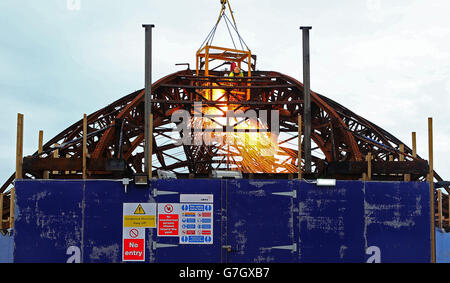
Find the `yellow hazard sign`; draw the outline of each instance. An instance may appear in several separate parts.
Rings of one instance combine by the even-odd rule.
[[[141,205],[142,204],[139,204],[134,213],[135,215],[138,214],[145,214],[145,212]]]
[[[127,227],[127,228],[131,227],[148,228],[156,228],[156,203],[123,203],[123,227]]]
[[[143,215],[141,216],[124,216],[124,227],[132,227],[151,228],[155,228],[156,226],[156,216],[154,215]]]

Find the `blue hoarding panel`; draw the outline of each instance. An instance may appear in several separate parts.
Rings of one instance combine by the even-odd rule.
[[[224,228],[226,236],[223,240],[224,244],[232,247],[229,252],[223,251],[225,258],[225,262],[244,263],[249,262],[253,263],[268,262],[295,262],[297,257],[296,238],[296,226],[293,220],[296,204],[293,199],[296,194],[292,181],[282,180],[231,180],[226,183],[226,216],[227,224]]]
[[[364,262],[364,226],[363,218],[364,208],[364,194],[362,189],[363,185],[361,182],[346,182],[342,181],[337,183],[336,187],[318,187],[314,184],[310,184],[306,182],[296,182],[299,192],[299,213],[297,222],[299,223],[299,262]]]
[[[178,263],[199,262],[412,262],[429,262],[431,257],[429,187],[426,183],[338,181],[335,187],[317,187],[315,183],[295,180],[237,180],[194,179],[190,180],[152,180],[148,186],[137,186],[129,184],[126,192],[121,181],[93,180],[84,181],[28,180],[16,181],[16,218],[14,236],[14,262],[122,262],[123,203],[179,203],[181,194],[213,196],[212,203],[202,203],[207,197],[185,204],[187,210],[195,215],[205,213],[212,214],[212,218],[193,218],[193,223],[186,214],[183,225],[195,225],[195,230],[200,229],[201,235],[194,235],[187,232],[179,237],[158,237],[156,228],[145,228],[145,262],[174,262]],[[0,257],[7,253],[0,249]],[[201,232],[210,228],[209,234]]]
[[[12,263],[13,261],[13,252],[14,238],[6,233],[5,235],[0,234],[0,263]]]
[[[95,263],[102,262],[122,262],[122,256],[123,203],[156,203],[148,186],[138,187],[133,184],[128,184],[126,193],[122,182],[92,181],[87,181],[85,190],[84,231],[84,252],[83,256],[84,262],[91,262]],[[146,262],[154,262],[155,258],[152,244],[156,236],[156,231],[153,229],[145,229],[146,246],[145,253]]]
[[[444,231],[439,229],[436,229],[436,262],[439,263],[450,263],[450,233]]]
[[[220,228],[221,222],[221,204],[220,202],[222,194],[222,181],[217,179],[193,180],[185,179],[187,180],[160,180],[152,182],[153,189],[157,190],[156,202],[161,203],[180,203],[180,194],[196,194],[213,195],[213,218],[214,226],[212,238],[212,244],[207,244],[206,237],[201,241],[206,244],[180,244],[180,239],[177,237],[157,237],[156,262],[161,263],[187,263],[191,262],[198,263],[214,263],[221,262],[220,252],[221,252]],[[194,238],[196,237],[185,240],[194,243],[198,238]],[[190,235],[180,235],[188,237]],[[195,210],[195,206],[191,207]]]
[[[364,186],[365,198],[364,202],[365,212],[364,219],[366,248],[371,247],[379,248],[381,255],[381,262],[387,263],[392,262],[431,262],[430,243],[431,239],[430,226],[429,184],[425,183],[413,182],[396,182],[386,183],[366,182]]]
[[[66,254],[68,246],[74,246],[80,247],[82,242],[82,216],[83,194],[83,182],[75,181],[16,181],[16,199],[14,239],[15,244],[14,249],[14,262],[27,262],[31,263],[38,262],[66,262],[68,257]]]

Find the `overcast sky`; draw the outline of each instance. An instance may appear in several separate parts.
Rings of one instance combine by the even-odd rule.
[[[311,89],[336,101],[388,131],[411,147],[411,132],[416,130],[418,137],[418,154],[427,159],[427,117],[434,117],[435,169],[445,180],[450,180],[450,109],[450,0],[313,0],[231,0],[240,33],[252,52],[258,56],[257,69],[278,71],[302,80],[300,25],[311,25]],[[83,113],[89,114],[144,86],[144,23],[156,24],[153,34],[153,81],[181,69],[174,64],[188,62],[194,65],[196,52],[216,21],[220,10],[220,0],[131,0],[80,0],[79,10],[75,0],[43,0],[0,0],[0,101],[1,105],[0,142],[0,184],[4,182],[15,170],[15,148],[17,112],[25,114],[24,155],[32,154],[37,150],[38,130],[44,130],[44,143],[81,118]],[[223,28],[217,32],[227,35]]]

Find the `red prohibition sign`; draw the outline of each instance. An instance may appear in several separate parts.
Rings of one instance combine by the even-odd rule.
[[[138,237],[139,233],[140,232],[136,229],[131,229],[129,233],[129,234],[131,238],[135,238]]]
[[[167,213],[172,213],[173,211],[173,206],[170,204],[166,204],[164,208],[164,211]]]

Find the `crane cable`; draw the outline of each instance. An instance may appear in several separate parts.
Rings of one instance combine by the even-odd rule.
[[[199,50],[204,47],[206,42],[206,45],[211,45],[214,39],[217,28],[222,18],[224,18],[228,31],[233,43],[234,48],[237,49],[236,46],[232,33],[230,29],[229,24],[230,24],[233,29],[236,33],[238,37],[241,47],[242,50],[244,50],[244,44],[248,51],[249,49],[247,45],[240,35],[237,26],[230,3],[228,0],[219,0],[222,5],[221,12],[220,10],[219,16],[216,23],[200,47]],[[226,9],[228,5],[228,7],[231,15],[232,21],[230,20],[226,14]]]

